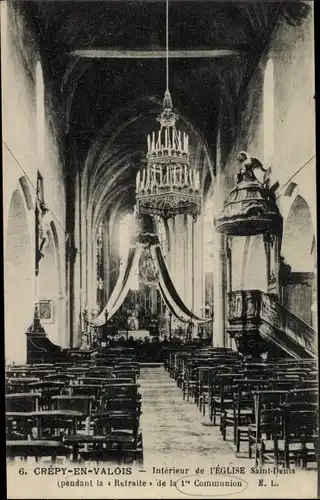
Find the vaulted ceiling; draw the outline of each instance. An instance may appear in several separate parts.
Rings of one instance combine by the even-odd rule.
[[[114,153],[118,157],[136,153],[138,160],[145,148],[146,134],[160,108],[165,88],[165,1],[139,0],[90,1],[32,0],[24,3],[27,15],[32,19],[40,38],[44,55],[48,61],[56,92],[64,108],[64,130],[77,158],[78,165],[85,165],[90,151],[100,143],[99,159],[105,155],[104,149],[112,134],[112,123],[122,133],[113,141]],[[170,87],[174,106],[183,117],[188,128],[197,131],[203,139],[203,147],[214,159],[216,139],[217,123],[223,100],[222,112],[232,122],[237,95],[269,36],[279,12],[279,2],[261,1],[170,0],[169,31],[170,53]],[[136,166],[129,175],[127,158],[118,168],[123,168],[124,176],[119,178],[119,184],[135,180]],[[124,134],[126,123],[130,119],[124,111],[128,105],[135,115],[135,125],[131,125]],[[100,169],[110,168],[117,159],[113,154],[111,163],[100,161]],[[123,126],[119,116],[123,116]]]

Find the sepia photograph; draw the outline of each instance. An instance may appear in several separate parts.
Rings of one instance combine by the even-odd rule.
[[[138,499],[269,498],[276,499],[318,498],[319,435],[317,309],[317,209],[316,186],[314,1],[303,0],[1,0],[1,77],[2,117],[6,472],[8,499]]]

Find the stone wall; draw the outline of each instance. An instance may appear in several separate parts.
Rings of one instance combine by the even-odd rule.
[[[27,253],[29,263],[28,278],[19,283],[19,272],[15,273],[16,279],[11,279],[16,260],[8,258],[5,273],[9,273],[6,283],[6,351],[8,357],[15,352],[15,361],[24,361],[25,351],[25,331],[32,322],[35,298],[52,300],[54,307],[53,320],[44,325],[51,341],[66,345],[65,248],[65,228],[66,208],[63,155],[59,118],[60,112],[56,97],[49,83],[52,79],[43,64],[33,31],[27,24],[18,6],[12,6],[11,2],[1,2],[1,45],[2,91],[3,165],[3,210],[4,236],[7,243],[5,257],[15,256],[19,260],[19,254]],[[35,280],[35,219],[34,212],[36,197],[37,171],[39,171],[43,179],[45,201],[50,209],[49,214],[51,233],[50,259],[43,258],[40,263],[39,279]],[[44,118],[42,122],[42,129],[39,134],[39,104],[37,117],[37,99],[41,98],[41,85],[37,88],[36,79],[43,73]],[[27,246],[12,233],[21,231],[22,219],[26,219],[28,230],[28,242]],[[19,348],[9,349],[13,343],[19,344]],[[20,217],[21,223],[14,222],[15,217]],[[41,269],[46,278],[41,280]],[[17,206],[23,202],[23,210]],[[15,295],[20,290],[20,295]]]
[[[278,181],[280,186],[276,193],[280,210],[284,220],[284,232],[290,208],[298,194],[305,199],[310,209],[314,232],[316,227],[315,148],[314,45],[313,12],[311,7],[307,18],[301,21],[301,25],[293,26],[281,17],[251,77],[245,92],[239,100],[237,132],[226,164],[222,166],[225,197],[234,185],[237,168],[237,154],[244,149],[251,155],[260,159],[266,168],[271,167],[271,184]],[[266,289],[266,278],[263,243],[260,237],[236,237],[232,243],[233,289],[243,288],[253,288]],[[273,104],[272,101],[272,68],[273,70]],[[296,227],[297,233],[302,227]],[[269,85],[265,82],[268,77]]]

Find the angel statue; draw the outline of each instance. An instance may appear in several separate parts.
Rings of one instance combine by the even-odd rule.
[[[262,184],[265,183],[270,172],[270,167],[269,169],[265,169],[260,161],[256,158],[250,156],[247,152],[241,151],[238,156],[238,160],[241,165],[236,177],[237,184],[244,181],[247,182],[258,182]],[[264,175],[263,177],[263,181],[261,182],[255,173],[256,169],[262,171]]]

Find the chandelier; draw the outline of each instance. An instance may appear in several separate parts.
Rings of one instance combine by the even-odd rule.
[[[163,110],[157,120],[160,124],[159,130],[148,135],[147,142],[148,148],[146,165],[138,171],[136,179],[136,205],[137,215],[156,215],[166,219],[183,214],[192,216],[195,221],[201,211],[200,179],[199,173],[190,163],[189,138],[187,134],[177,129],[176,122],[179,117],[173,111],[171,95],[169,89],[169,74],[168,13],[168,0],[166,4],[166,89],[163,102]]]

